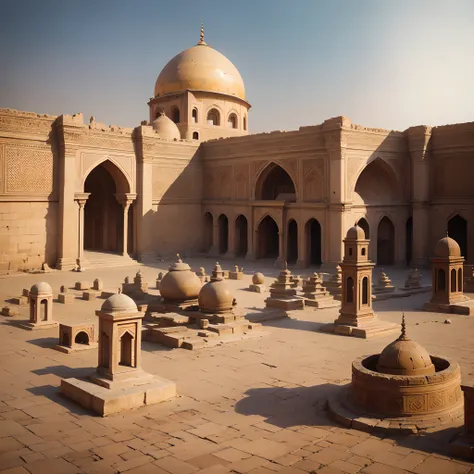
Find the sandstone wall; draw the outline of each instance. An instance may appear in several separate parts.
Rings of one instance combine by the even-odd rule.
[[[52,128],[55,117],[26,112],[21,112],[9,109],[0,109],[0,270],[8,270],[40,268],[43,262],[54,265],[56,254],[57,208],[58,195],[57,190],[57,153]]]

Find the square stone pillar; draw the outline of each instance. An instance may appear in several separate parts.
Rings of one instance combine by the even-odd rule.
[[[122,204],[123,210],[123,239],[122,256],[128,256],[128,214],[130,206],[135,200],[137,195],[133,193],[118,193],[114,195],[121,206]]]

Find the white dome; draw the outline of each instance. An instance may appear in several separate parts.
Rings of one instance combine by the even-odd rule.
[[[162,139],[169,140],[180,140],[181,138],[180,132],[176,124],[169,118],[165,114],[161,114],[151,124],[153,128]]]

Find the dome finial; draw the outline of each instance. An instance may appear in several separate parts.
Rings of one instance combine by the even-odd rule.
[[[206,44],[204,40],[204,23],[202,20],[201,24],[200,35],[200,40],[198,44]]]
[[[176,254],[177,258],[177,262],[179,263],[182,263],[182,260],[179,253]]]
[[[403,341],[408,341],[409,339],[406,333],[406,327],[405,316],[403,312],[402,314],[401,333],[401,334],[398,340]]]

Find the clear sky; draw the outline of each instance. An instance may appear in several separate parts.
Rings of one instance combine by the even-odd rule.
[[[201,18],[205,21],[206,42],[229,58],[239,70],[246,85],[247,99],[252,105],[249,117],[250,132],[296,129],[300,126],[320,123],[330,117],[345,115],[354,122],[367,126],[402,130],[418,124],[436,125],[474,121],[474,0],[235,0],[168,0],[0,0],[0,106],[55,115],[83,112],[87,120],[93,114],[99,122],[133,127],[148,118],[147,102],[152,95],[156,78],[169,59],[198,41]]]

